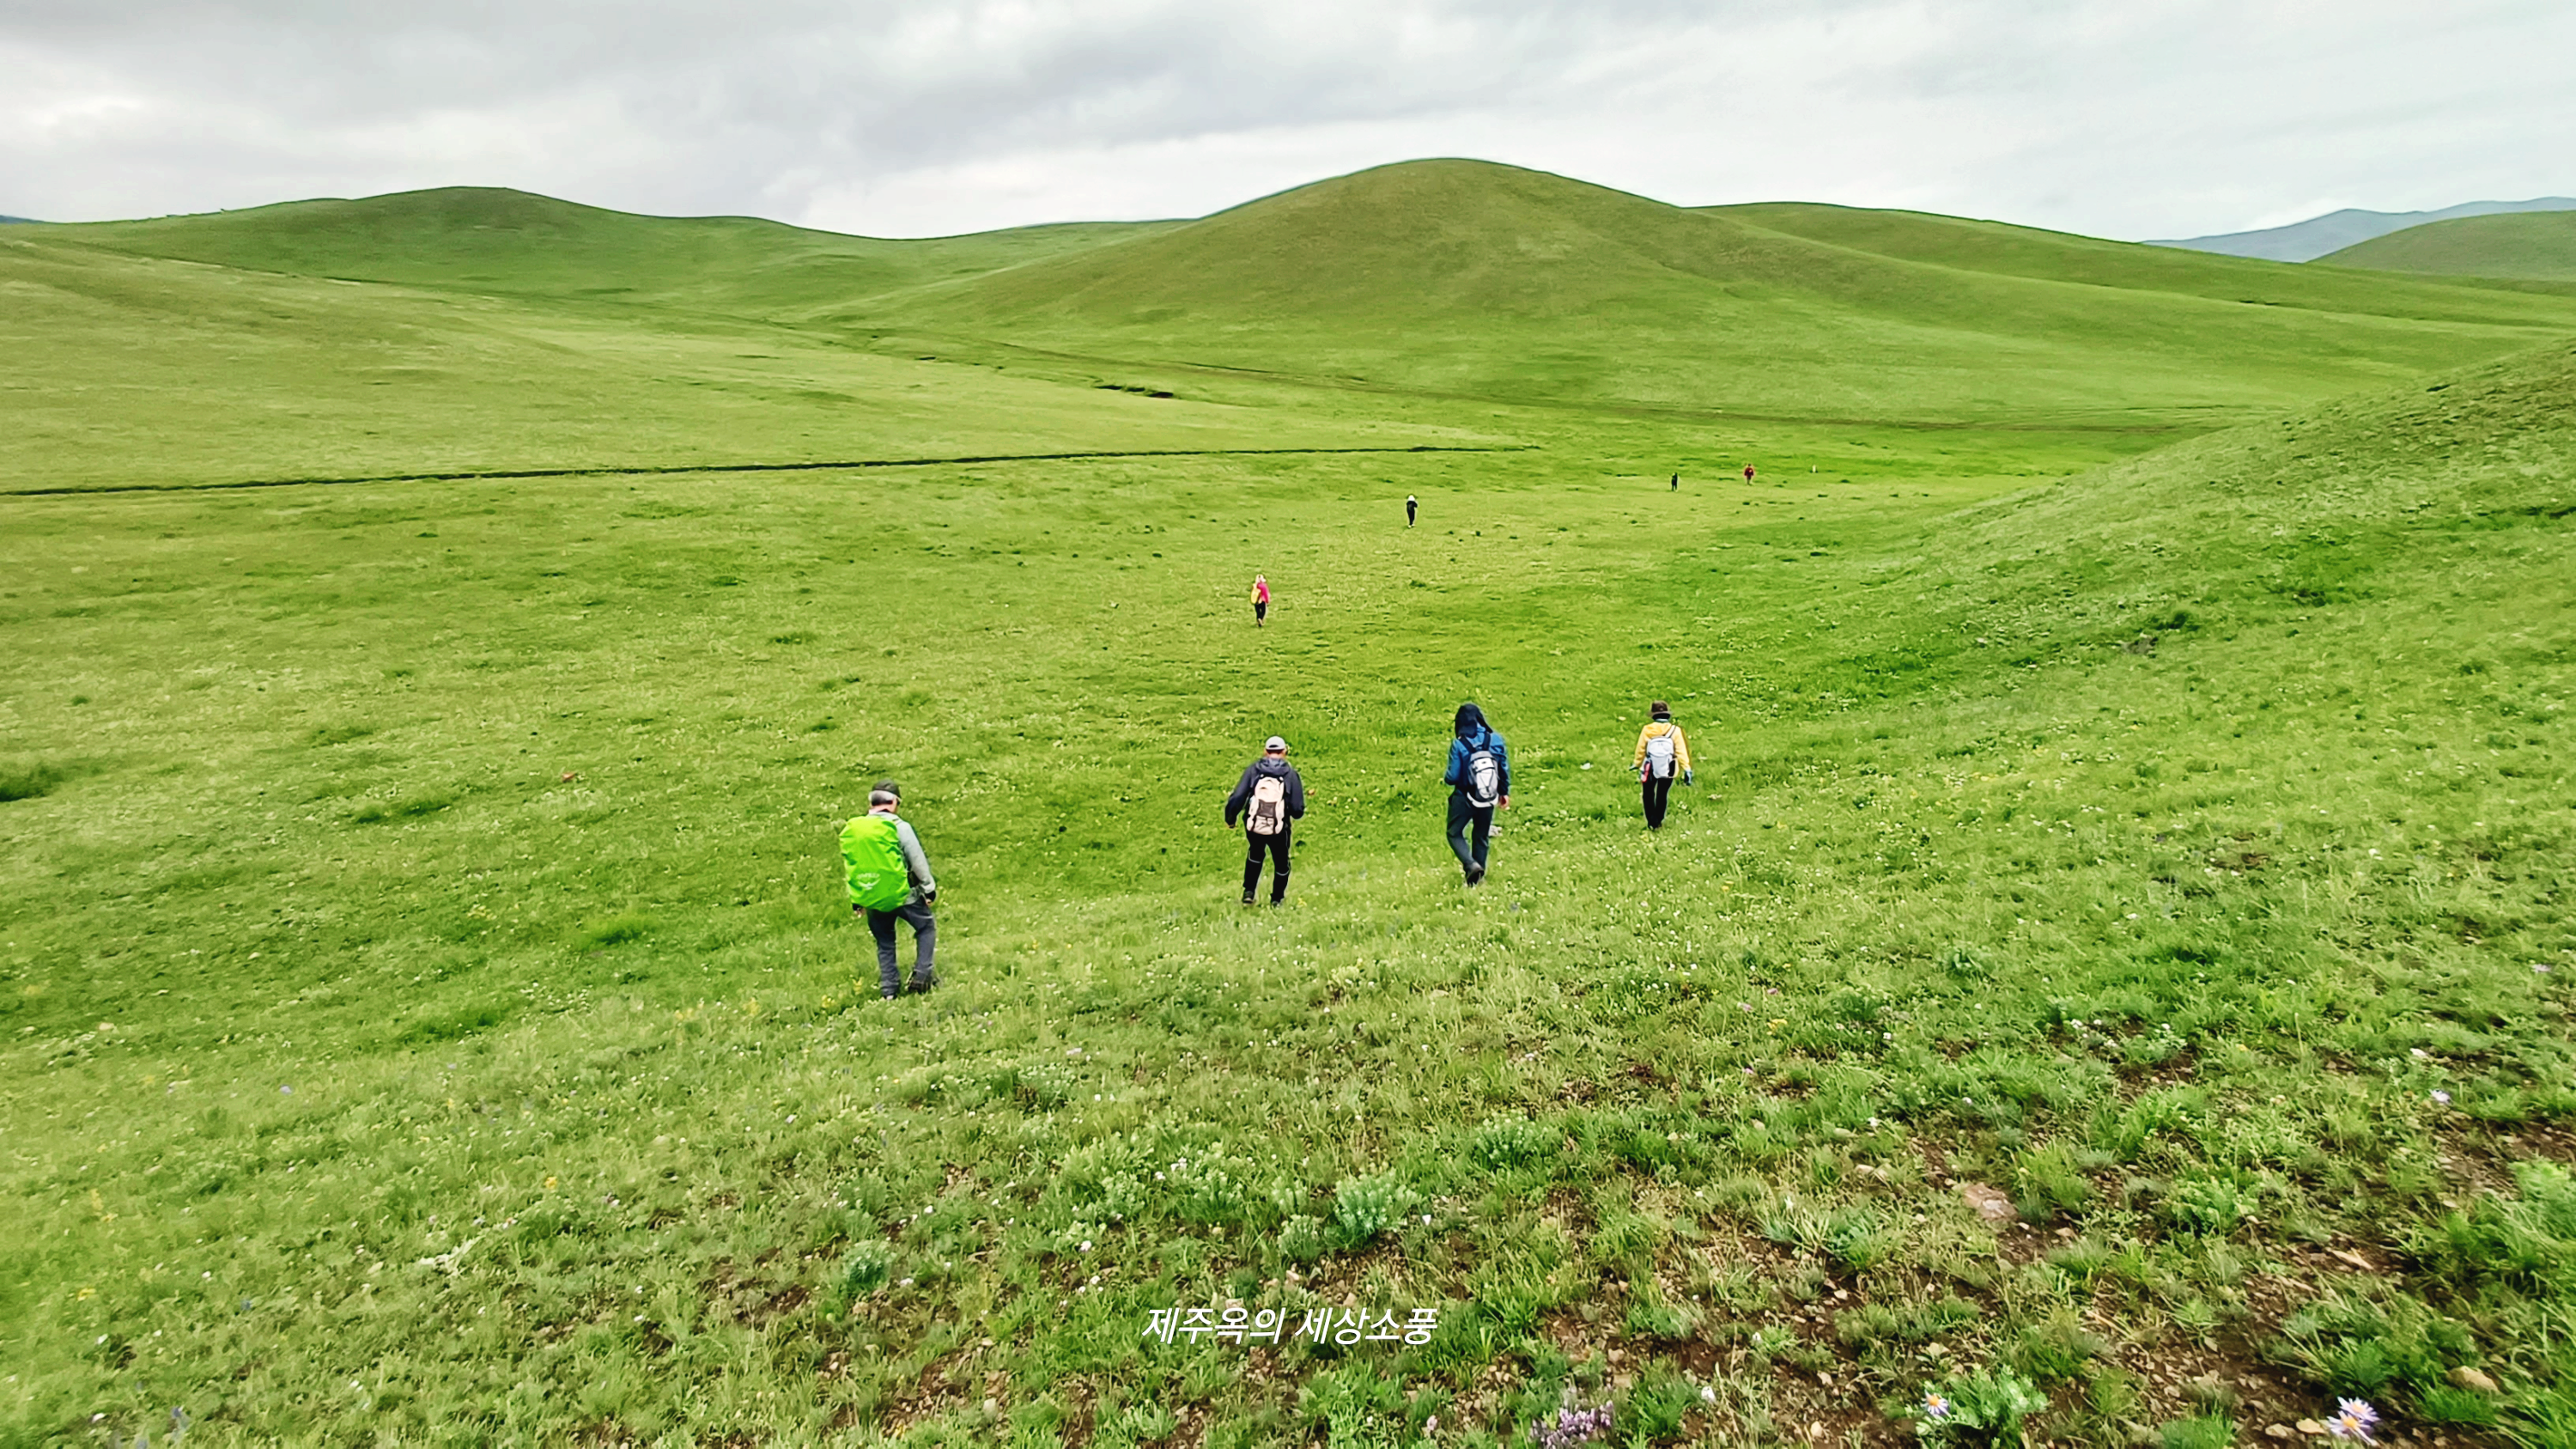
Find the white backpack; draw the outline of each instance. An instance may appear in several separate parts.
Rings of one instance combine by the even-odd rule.
[[[1500,798],[1500,762],[1489,743],[1481,743],[1467,753],[1463,775],[1467,798],[1472,806],[1480,809],[1493,807]]]
[[[1264,773],[1256,777],[1250,798],[1247,827],[1251,834],[1265,836],[1281,834],[1288,829],[1286,780],[1281,775]]]
[[[1652,778],[1669,778],[1673,775],[1676,751],[1676,731],[1669,727],[1663,734],[1648,737],[1645,743],[1645,758],[1648,772]]]

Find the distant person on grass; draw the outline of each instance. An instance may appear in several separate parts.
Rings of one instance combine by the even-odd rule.
[[[1447,814],[1447,839],[1462,868],[1466,885],[1475,886],[1485,879],[1493,818],[1497,808],[1508,808],[1510,783],[1507,748],[1503,737],[1488,726],[1479,706],[1470,701],[1458,707],[1444,782],[1452,787]]]
[[[1271,597],[1271,592],[1264,575],[1257,574],[1252,589],[1252,602],[1257,628],[1264,625]]]
[[[1415,526],[1418,509],[1418,499],[1412,495],[1408,495],[1405,504],[1408,528]]]
[[[912,825],[898,817],[899,788],[890,780],[879,782],[870,793],[869,812],[848,822],[840,839],[854,912],[863,916],[876,944],[882,997],[891,1000],[903,990],[896,949],[896,923],[900,920],[912,926],[916,951],[910,989],[917,994],[933,990],[936,925],[932,909],[938,889],[928,860]]]
[[[1287,762],[1288,745],[1284,739],[1275,735],[1267,740],[1261,757],[1247,766],[1225,805],[1225,821],[1230,828],[1241,818],[1246,832],[1247,854],[1244,868],[1242,902],[1254,905],[1265,856],[1271,861],[1273,873],[1270,903],[1275,906],[1283,902],[1289,876],[1292,825],[1304,814],[1305,798],[1300,774]]]
[[[1633,765],[1641,783],[1645,819],[1650,830],[1659,830],[1666,814],[1669,794],[1676,773],[1687,783],[1693,774],[1686,739],[1671,719],[1669,705],[1661,700],[1650,704],[1650,720],[1640,733]]]
[[[1670,491],[1677,491],[1679,478],[1678,473],[1674,473],[1671,479]]]
[[[1754,465],[1748,463],[1743,470],[1744,481],[1749,485],[1755,481],[1756,471]]]

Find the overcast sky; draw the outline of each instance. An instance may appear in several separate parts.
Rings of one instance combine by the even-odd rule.
[[[456,184],[508,185],[619,209],[666,214],[742,213],[875,235],[933,235],[1052,220],[1195,216],[1325,176],[1418,156],[1472,156],[1541,168],[1687,205],[1786,198],[1917,208],[2139,240],[2278,225],[2346,205],[2394,211],[2576,191],[2576,4],[2566,0],[2088,0],[1453,3],[1449,0],[966,0],[0,0],[0,213],[84,221]]]

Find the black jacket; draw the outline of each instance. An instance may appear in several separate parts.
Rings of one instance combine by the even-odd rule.
[[[1247,812],[1252,792],[1259,777],[1266,774],[1284,776],[1287,812],[1291,821],[1301,819],[1306,807],[1302,781],[1297,771],[1284,759],[1265,755],[1247,767],[1225,805],[1225,821],[1230,828]]]

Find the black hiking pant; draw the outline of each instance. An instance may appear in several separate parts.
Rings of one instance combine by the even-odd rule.
[[[898,919],[910,925],[914,933],[915,961],[911,984],[914,991],[929,991],[935,984],[934,960],[936,933],[935,917],[928,903],[915,898],[890,911],[864,909],[864,915],[877,950],[882,997],[893,998],[901,992],[903,981],[897,961],[896,926]]]
[[[1645,818],[1649,829],[1659,829],[1666,816],[1669,796],[1673,783],[1673,776],[1658,777],[1649,773],[1642,780],[1642,800]]]
[[[1247,831],[1247,856],[1244,869],[1243,893],[1246,900],[1252,899],[1258,886],[1266,855],[1273,865],[1271,902],[1276,905],[1283,900],[1290,872],[1290,851],[1291,831],[1284,828],[1274,835],[1263,835]]]
[[[1454,791],[1449,798],[1447,818],[1447,841],[1471,882],[1484,873],[1489,851],[1489,840],[1495,806],[1475,806],[1463,791]]]

